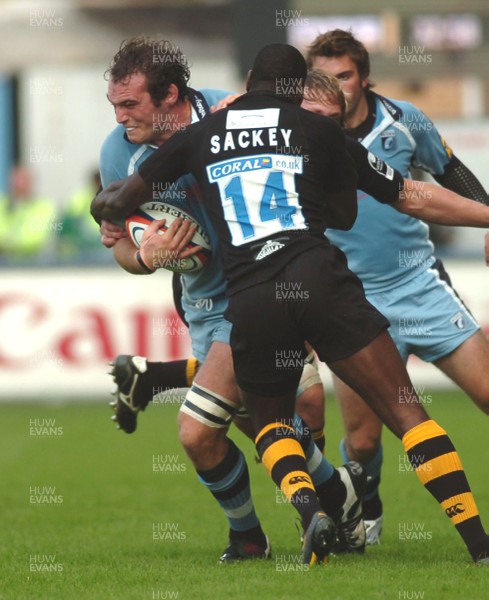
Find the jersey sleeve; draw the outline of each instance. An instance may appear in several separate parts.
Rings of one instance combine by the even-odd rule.
[[[371,152],[356,140],[347,137],[347,149],[355,162],[358,178],[357,184],[358,188],[368,194],[381,203],[392,203],[399,200],[399,193],[403,188],[403,184],[404,180],[401,174],[390,166],[383,160]]]
[[[325,161],[318,175],[321,183],[324,202],[322,204],[322,216],[327,227],[344,230],[350,229],[353,225],[357,215],[357,174],[354,161],[347,150],[345,134],[339,125],[328,118],[321,130],[321,122],[318,128],[318,134],[324,141]]]
[[[107,138],[102,145],[99,157],[99,167],[101,182],[103,188],[107,187],[110,183],[118,179],[116,171],[114,167],[113,163],[110,162],[109,158],[111,154],[110,149],[110,144]]]
[[[344,132],[338,124],[328,118],[328,124],[327,135],[323,136],[326,141],[327,147],[329,168],[327,173],[333,173],[334,177],[328,176],[324,183],[324,191],[334,193],[339,192],[346,188],[354,187],[357,177],[355,164],[351,156],[347,150],[346,139]]]
[[[409,103],[404,103],[402,107],[403,109],[403,115],[400,121],[407,129],[413,140],[415,145],[411,165],[416,168],[420,168],[428,172],[433,175],[441,175],[445,170],[453,155],[452,149],[448,145],[439,133],[432,121],[420,110]]]
[[[175,181],[182,176],[192,171],[191,164],[193,155],[192,150],[192,142],[202,122],[199,122],[189,126],[185,131],[176,133],[141,164],[138,170],[139,174],[148,186],[152,187],[153,183],[157,182],[170,183]]]
[[[123,134],[120,128],[116,127],[107,137],[104,141],[100,150],[99,163],[99,167],[102,186],[104,188],[114,181],[127,177],[127,164],[123,164],[120,140]]]
[[[483,187],[473,173],[464,165],[458,159],[434,125],[423,112],[407,103],[407,109],[403,116],[404,124],[408,126],[416,145],[412,162],[413,166],[417,167],[429,172],[443,186],[462,195],[487,204],[487,195]]]

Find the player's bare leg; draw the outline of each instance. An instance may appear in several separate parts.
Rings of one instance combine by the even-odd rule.
[[[324,429],[325,425],[325,392],[316,367],[311,364],[307,363],[304,368],[296,395],[295,407],[295,411],[303,420],[306,424],[312,435],[313,440],[321,452],[324,453],[325,441]],[[253,440],[255,436],[251,424],[250,419],[243,407],[234,418],[233,423],[248,437]],[[243,410],[246,415],[243,419]]]
[[[363,349],[349,357],[328,364],[334,373],[361,395],[381,419],[397,437],[401,438],[405,449],[420,480],[441,505],[463,539],[474,561],[487,561],[489,557],[489,539],[482,526],[477,507],[457,453],[445,431],[429,417],[419,401],[407,404],[400,402],[401,390],[413,388],[405,367],[389,334],[385,330]]]
[[[311,430],[315,443],[323,454],[325,446],[325,390],[318,369],[318,362],[317,357],[311,345],[306,340],[305,345],[308,354],[297,393],[296,402],[296,411],[303,420],[307,423]]]
[[[307,424],[311,430],[312,435],[314,440],[321,452],[324,452],[325,442],[324,427],[325,429],[325,392],[322,383],[315,383],[303,391],[296,399],[296,411]]]
[[[211,346],[204,362],[197,374],[179,413],[179,433],[182,444],[197,471],[200,481],[208,488],[226,514],[229,524],[229,544],[221,557],[221,562],[251,558],[266,558],[270,556],[269,542],[262,530],[252,502],[248,470],[244,456],[227,434],[232,417],[239,405],[238,389],[235,382],[232,358],[229,345],[215,341]]]
[[[381,437],[382,423],[361,397],[335,376],[335,389],[338,397],[345,429],[344,445],[342,449],[344,457],[361,462],[373,477],[369,484],[364,503],[364,513],[367,529],[367,543],[378,543],[382,524],[382,506],[378,492],[378,485],[380,481],[381,451]],[[489,342],[483,332],[478,331],[448,355],[433,363],[456,383],[477,405],[484,413],[489,414],[489,378],[481,375],[486,373],[489,362]]]
[[[322,430],[325,425],[325,419],[324,415],[325,407],[325,394],[323,384],[314,384],[306,389],[296,398],[296,411],[312,429],[310,430]]]
[[[464,342],[456,349],[446,356],[433,363],[456,383],[476,404],[484,412],[489,415],[489,341],[482,331],[478,331]]]
[[[342,381],[338,377],[334,376],[334,384],[346,433],[345,446],[349,459],[358,461],[366,465],[374,456],[380,443],[381,435],[382,422],[375,413],[363,399],[353,390]]]
[[[228,448],[227,430],[232,421],[230,419],[226,427],[214,423],[214,428],[208,423],[203,423],[196,418],[196,413],[187,413],[180,411],[178,419],[180,440],[193,464],[197,470],[205,470],[210,469],[223,460]],[[205,360],[194,379],[193,384],[203,388],[225,398],[237,408],[240,404],[238,389],[235,380],[231,354],[229,345],[219,342],[214,342],[211,346]]]

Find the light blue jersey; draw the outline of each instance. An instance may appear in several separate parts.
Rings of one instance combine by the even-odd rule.
[[[428,237],[428,226],[421,221],[393,210],[388,206],[381,204],[363,192],[358,192],[358,217],[351,231],[340,231],[328,229],[326,233],[329,239],[343,250],[347,256],[350,269],[360,277],[367,293],[376,293],[390,290],[412,279],[434,263],[433,246]],[[441,175],[450,159],[452,154],[433,124],[421,111],[408,102],[395,101],[373,94],[376,106],[376,118],[370,133],[362,140],[362,144],[397,170],[405,177],[410,177],[409,171],[410,167],[420,168],[432,174]]]
[[[328,229],[326,233],[330,240],[341,248],[347,256],[349,266],[362,280],[368,300],[390,320],[389,331],[405,362],[412,353],[429,363],[449,354],[478,331],[479,327],[456,294],[442,265],[433,255],[434,248],[428,237],[428,226],[421,221],[393,210],[364,193],[358,192],[358,217],[351,231],[339,231]],[[363,145],[407,177],[411,166],[422,169],[434,175],[441,175],[453,154],[428,118],[410,103],[390,100],[372,93],[375,103],[375,120],[372,128],[362,141]]]
[[[186,274],[182,276],[183,297],[182,302],[190,328],[194,354],[202,362],[212,341],[229,342],[230,324],[222,317],[227,304],[227,299],[225,295],[226,285],[219,256],[218,239],[200,200],[200,191],[193,176],[186,175],[170,186],[155,190],[153,194],[154,199],[168,202],[193,215],[209,234],[213,256],[205,268],[193,274]],[[103,143],[100,155],[100,171],[103,188],[112,182],[132,175],[144,161],[156,150],[156,146],[145,144],[133,144],[127,139],[123,125],[117,125]],[[221,90],[202,89],[200,93],[210,107],[231,93]],[[207,114],[200,98],[192,93],[192,124]],[[215,325],[220,319],[224,322],[219,328]]]

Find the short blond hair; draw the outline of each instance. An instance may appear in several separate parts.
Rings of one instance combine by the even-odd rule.
[[[305,80],[304,99],[324,103],[325,99],[331,103],[339,104],[341,112],[341,124],[344,125],[344,119],[347,107],[346,99],[339,82],[337,78],[320,69],[309,69]]]

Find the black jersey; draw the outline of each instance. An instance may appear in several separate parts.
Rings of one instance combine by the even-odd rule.
[[[344,133],[333,120],[309,112],[290,102],[277,98],[273,93],[251,92],[241,97],[229,107],[175,135],[140,166],[139,173],[148,185],[172,181],[190,171],[199,183],[207,210],[220,240],[224,270],[229,283],[228,294],[272,278],[297,254],[316,245],[328,243],[324,236],[325,227],[349,229],[356,218],[356,171],[352,160],[347,152]]]

